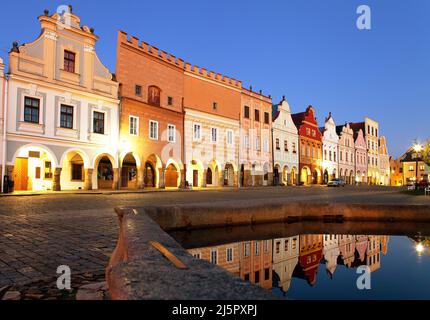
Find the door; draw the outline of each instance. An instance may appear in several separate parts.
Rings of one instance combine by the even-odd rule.
[[[124,167],[122,168],[121,181],[121,187],[124,188],[128,188],[129,175],[129,171],[128,167]]]
[[[199,172],[198,170],[194,170],[193,173],[193,187],[198,187],[199,185]]]
[[[26,158],[17,158],[15,164],[13,173],[14,189],[16,191],[27,191],[28,189],[28,159]]]
[[[179,175],[177,171],[175,166],[171,165],[167,168],[165,176],[166,182],[166,187],[169,188],[177,188],[178,186],[178,181]]]

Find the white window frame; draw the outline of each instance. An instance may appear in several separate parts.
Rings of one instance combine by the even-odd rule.
[[[268,139],[264,139],[263,151],[266,153],[269,153],[270,152],[269,141]]]
[[[250,149],[249,135],[245,135],[244,138],[244,145],[246,149]]]
[[[139,117],[131,115],[129,117],[129,134],[133,136],[139,136],[139,125],[140,121]],[[136,121],[135,128],[134,128],[136,133],[132,133],[131,131],[132,127],[132,119],[135,119]]]
[[[229,263],[233,263],[234,261],[234,248],[230,247],[231,248],[227,248],[226,253],[226,262]],[[229,259],[229,253],[231,253],[231,259]]]
[[[211,132],[210,130],[211,137],[211,141],[214,145],[215,144],[218,142],[218,136],[219,138],[218,132],[218,128],[214,127],[211,127]],[[215,141],[214,138],[214,131],[215,133]]]
[[[193,126],[193,141],[201,141],[202,139],[202,125],[199,123],[194,123]],[[196,127],[198,127],[199,128],[197,132],[198,132],[198,138],[196,135]]]
[[[257,151],[261,151],[261,138],[258,136],[256,136],[255,139],[255,150]]]
[[[250,242],[246,242],[245,244],[244,242],[244,257],[250,257],[251,255],[251,244]]]
[[[150,120],[149,123],[149,136],[150,140],[154,140],[155,141],[159,140],[159,125],[158,121],[152,120]],[[155,138],[151,136],[151,128],[152,124],[156,124],[156,136]]]
[[[234,143],[234,134],[233,130],[229,129],[227,131],[227,144],[229,145],[233,145]]]
[[[168,135],[167,139],[169,143],[175,143],[176,141],[176,126],[172,124],[168,124]],[[171,134],[170,136],[170,132],[171,128],[173,131],[173,140],[170,140]]]
[[[218,250],[216,249],[212,249],[214,250],[211,250],[210,258],[210,262],[213,264],[218,265]],[[214,263],[213,259],[215,253],[215,256],[216,260]]]

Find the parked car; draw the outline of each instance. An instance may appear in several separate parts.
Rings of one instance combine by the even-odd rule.
[[[346,186],[346,182],[342,179],[334,179],[330,181],[327,185],[329,187],[344,187]]]

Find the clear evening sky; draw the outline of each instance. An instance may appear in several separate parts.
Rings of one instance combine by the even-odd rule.
[[[52,14],[60,4],[71,4],[83,23],[93,27],[100,40],[97,46],[97,51],[102,61],[115,73],[117,31],[120,29],[196,65],[242,80],[247,88],[250,84],[255,89],[272,95],[277,103],[285,94],[294,112],[302,112],[310,104],[316,108],[320,126],[331,110],[338,125],[349,121],[360,121],[366,116],[379,120],[382,134],[387,136],[390,155],[400,156],[416,138],[422,141],[430,137],[430,0],[294,0],[272,1],[237,0],[135,1],[128,0],[116,1],[28,1],[3,1],[0,28],[0,55],[5,59],[13,41],[17,41],[21,44],[35,39],[39,34],[39,24],[36,18],[46,7]],[[357,7],[362,4],[370,6],[372,13],[372,31],[361,31],[356,28]]]

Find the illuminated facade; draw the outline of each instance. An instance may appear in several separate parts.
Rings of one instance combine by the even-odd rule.
[[[324,240],[323,255],[326,266],[326,271],[330,278],[333,278],[337,266],[338,258],[340,254],[339,243],[339,236],[337,235],[324,235]]]
[[[339,136],[339,176],[348,184],[355,184],[355,151],[354,134],[352,129],[348,123],[343,126],[337,126],[337,132]]]
[[[391,156],[389,160],[390,162],[390,170],[391,174],[390,177],[390,182],[391,186],[403,186],[404,181],[403,180],[403,165],[400,159],[395,159]]]
[[[88,26],[82,26],[79,17],[73,14],[71,8],[61,16],[57,13],[51,16],[47,10],[39,19],[41,26],[40,36],[33,42],[23,45],[14,44],[10,54],[10,79],[9,83],[6,156],[7,166],[6,174],[13,179],[15,191],[26,191],[94,189],[115,189],[119,180],[118,157],[118,85],[109,71],[100,61],[95,51],[95,46],[98,38]]]
[[[315,109],[310,105],[305,112],[294,114],[292,116],[294,123],[298,129],[300,142],[299,144],[300,184],[308,185],[313,184],[322,184],[322,135],[318,127],[318,124],[316,118]]]
[[[287,238],[273,239],[273,270],[274,274],[273,277],[277,280],[279,289],[280,288],[285,294],[290,288],[294,270],[298,262],[299,253],[300,247],[299,240],[300,239],[299,235]]]
[[[244,280],[267,289],[272,289],[273,260],[272,252],[273,240],[265,240],[263,241],[254,241],[242,242],[240,245],[240,277]]]
[[[293,274],[294,277],[308,281],[308,285],[315,286],[317,282],[317,278],[318,268],[321,260],[323,256],[323,251],[324,243],[323,235],[300,235],[300,243],[299,262],[296,267]]]
[[[423,161],[421,157],[421,154],[416,152],[413,148],[410,148],[403,156],[399,158],[401,166],[399,170],[402,172],[403,177],[403,185],[412,185],[416,183],[416,181],[420,182],[421,181],[429,181],[430,173],[430,166]]]
[[[134,189],[151,188],[177,188],[184,183],[185,175],[183,161],[183,108],[184,84],[183,61],[177,61],[176,58],[134,37],[128,37],[125,33],[120,31],[118,35],[116,76],[121,85],[120,157],[121,171],[121,187]]]
[[[281,103],[278,105],[273,106],[273,143],[274,167],[274,179],[276,184],[291,185],[297,185],[299,176],[299,156],[298,149],[299,141],[297,128],[292,120],[290,107],[287,101],[284,98]]]
[[[365,137],[362,129],[357,130],[359,131],[354,131],[355,149],[355,179],[357,184],[367,184],[367,170],[368,166],[367,153],[367,147]]]
[[[391,175],[390,168],[390,163],[389,156],[387,148],[386,139],[384,136],[381,136],[379,140],[379,166],[380,174],[379,172],[380,181],[380,185],[389,186],[391,185],[390,176]]]
[[[325,185],[330,181],[338,177],[338,161],[339,137],[336,131],[336,125],[333,118],[331,112],[325,122],[325,127],[320,129],[323,135],[323,181]]]
[[[3,173],[3,168],[5,169],[4,167],[5,159],[3,156],[4,141],[3,136],[5,123],[4,114],[5,106],[4,108],[5,100],[6,82],[5,78],[4,71],[5,66],[3,62],[3,60],[0,56],[0,162],[0,170],[1,174],[0,178],[4,176],[5,170]],[[0,190],[3,190],[3,178],[1,178],[0,181]]]
[[[270,97],[264,96],[261,92],[257,93],[253,91],[242,88],[241,99],[240,126],[240,185],[245,187],[256,186],[263,186],[272,185],[273,181],[272,130],[272,101]]]

